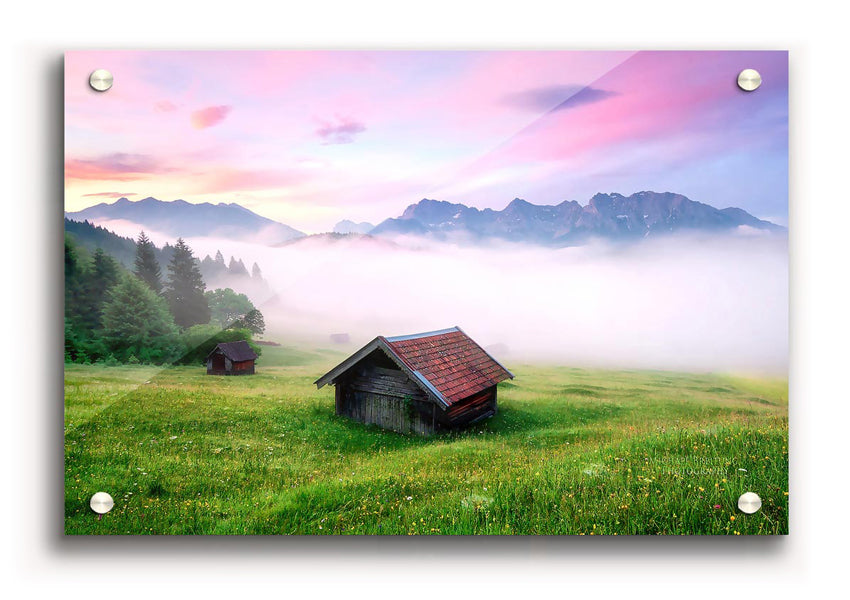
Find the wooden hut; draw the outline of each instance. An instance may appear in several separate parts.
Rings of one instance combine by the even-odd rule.
[[[427,435],[439,429],[459,427],[480,421],[495,414],[497,409],[497,383],[514,376],[458,327],[443,330],[396,337],[377,337],[315,382],[319,389],[328,384],[335,385],[336,414],[403,433],[412,432]]]
[[[255,361],[258,357],[247,341],[221,342],[207,355],[206,362],[208,375],[250,375],[255,373]]]
[[[350,335],[347,333],[330,333],[330,339],[333,343],[338,344],[346,344],[350,342]]]

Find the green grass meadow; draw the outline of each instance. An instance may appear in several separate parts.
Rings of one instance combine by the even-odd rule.
[[[65,365],[65,530],[67,534],[559,534],[596,535],[669,534],[784,534],[788,532],[787,380],[651,371],[605,371],[553,366],[510,364],[517,379],[499,384],[499,414],[465,431],[442,433],[429,438],[397,434],[334,416],[333,388],[316,389],[312,382],[346,355],[337,351],[265,347],[254,377],[208,377],[203,367],[172,367]],[[90,496],[104,490],[115,498],[115,508],[100,519],[88,507]],[[763,508],[750,516],[737,511],[737,497],[750,490],[762,496]]]

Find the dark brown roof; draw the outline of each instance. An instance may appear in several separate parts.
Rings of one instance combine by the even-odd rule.
[[[216,347],[210,354],[214,353],[216,350],[220,350],[226,357],[235,362],[239,362],[251,360],[255,360],[258,356],[246,341],[229,342],[219,343]]]
[[[366,356],[376,348],[382,348],[421,388],[447,406],[484,390],[514,376],[470,338],[458,326],[444,330],[389,338],[380,336],[317,381],[318,388],[332,382],[342,373]]]

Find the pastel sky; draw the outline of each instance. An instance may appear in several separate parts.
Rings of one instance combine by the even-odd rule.
[[[718,207],[734,206],[785,225],[788,207],[788,64],[786,52],[557,52],[553,51],[439,52],[251,51],[215,52],[81,51],[66,53],[65,209],[74,211],[123,196],[135,201],[147,197],[194,202],[233,202],[307,232],[327,231],[342,218],[376,223],[424,197],[500,209],[517,196],[540,205],[575,199],[583,205],[596,192],[673,191]],[[758,69],[765,83],[753,93],[738,90],[735,77],[742,68]],[[89,74],[100,67],[112,71],[115,85],[103,94],[88,87]]]

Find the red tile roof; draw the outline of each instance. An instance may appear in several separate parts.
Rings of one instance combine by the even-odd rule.
[[[381,338],[396,356],[413,372],[417,373],[441,395],[448,406],[454,403],[484,390],[508,378],[513,378],[512,374],[487,353],[461,330],[456,327],[447,330],[397,337]]]

